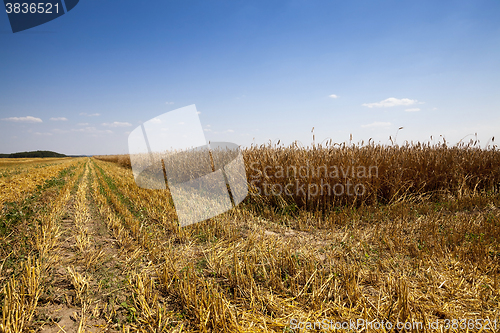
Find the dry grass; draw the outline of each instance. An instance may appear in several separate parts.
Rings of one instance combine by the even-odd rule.
[[[169,319],[176,327],[200,332],[269,331],[283,332],[290,329],[292,319],[312,322],[325,319],[336,321],[354,320],[431,323],[438,319],[444,324],[446,319],[499,319],[499,253],[500,218],[498,186],[500,167],[499,153],[495,150],[485,151],[469,146],[454,147],[422,145],[412,147],[346,146],[305,149],[295,147],[253,147],[244,151],[249,181],[258,178],[261,182],[253,182],[252,192],[265,181],[285,185],[300,178],[272,177],[252,178],[251,163],[274,169],[291,165],[301,166],[307,161],[313,166],[378,166],[378,179],[361,179],[371,192],[365,198],[288,196],[254,196],[232,211],[210,220],[180,229],[175,227],[175,214],[166,191],[144,190],[134,186],[131,171],[100,163],[96,164],[115,186],[111,200],[136,238],[155,240],[142,242],[144,250],[157,258],[163,254],[157,273],[150,276],[151,281],[157,281],[156,294],[174,300],[173,308],[187,316],[186,320]],[[136,308],[144,310],[144,323],[154,323],[163,303],[155,305],[154,288],[150,287]],[[126,156],[101,158],[127,166]],[[140,223],[133,214],[144,216],[141,233],[132,225]],[[120,200],[116,195],[118,189],[127,200]],[[310,177],[305,180],[308,185],[319,178]],[[419,331],[432,331],[426,326]]]
[[[56,162],[61,162],[61,163],[68,160],[73,159],[72,157],[65,157],[63,158],[0,158],[0,167],[4,167],[13,165],[26,164],[38,164]]]
[[[20,232],[24,232],[23,236],[28,239],[29,248],[25,249],[21,246],[14,247],[12,251],[14,257],[19,261],[10,265],[20,265],[21,269],[11,275],[9,280],[3,286],[3,295],[2,317],[0,321],[0,332],[25,332],[36,312],[39,300],[44,290],[44,281],[47,277],[50,266],[58,259],[54,251],[59,235],[59,229],[56,221],[61,218],[63,208],[70,197],[71,181],[66,186],[62,187],[57,195],[50,191],[42,192],[42,201],[37,204],[41,204],[45,199],[52,204],[42,210],[40,206],[32,218],[36,223],[34,227],[30,224],[21,223],[20,227],[16,226]],[[73,160],[69,165],[65,164],[55,168],[50,166],[36,174],[45,176],[41,180],[54,176],[65,168],[69,169],[77,166],[78,160]],[[22,261],[23,255],[28,250],[28,256],[26,261]],[[12,237],[19,240],[19,234]],[[8,245],[8,241],[1,245]],[[8,215],[13,213],[8,211]],[[2,216],[2,225],[4,221]],[[29,222],[25,220],[21,222]]]
[[[266,193],[265,183],[269,184],[265,198],[265,205],[282,206],[284,202],[313,210],[327,210],[340,205],[365,205],[390,204],[398,201],[429,196],[438,200],[449,195],[457,197],[466,193],[497,190],[500,183],[500,150],[483,150],[471,144],[449,147],[444,144],[423,144],[399,146],[361,145],[348,144],[327,146],[323,148],[314,146],[310,149],[303,149],[293,145],[289,147],[279,147],[265,146],[248,148],[244,154],[248,178],[254,192]],[[292,196],[281,195],[273,196],[273,186],[277,185],[278,192],[288,184],[294,184],[290,189]],[[355,193],[355,184],[365,189],[363,195],[348,195],[348,183],[352,184],[351,194]],[[324,195],[314,195],[315,185],[319,187],[323,185]],[[305,193],[299,191],[297,196],[297,185],[304,185]]]
[[[476,141],[449,147],[445,143],[383,146],[374,144],[331,144],[302,148],[295,144],[287,147],[266,145],[254,146],[243,150],[247,178],[254,201],[263,205],[289,209],[302,208],[326,211],[336,206],[351,205],[357,206],[366,205],[389,204],[402,200],[429,198],[439,200],[448,196],[460,196],[475,192],[498,192],[500,188],[500,152],[496,149],[485,150],[480,148]],[[116,163],[127,168],[131,168],[130,158],[126,155],[96,156],[100,160]],[[190,170],[190,165],[186,165],[183,171]],[[192,166],[198,166],[195,160]]]
[[[136,186],[130,169],[103,160],[91,159],[78,170],[79,186],[71,195],[75,229],[72,247],[87,260],[74,260],[66,271],[74,301],[70,309],[80,313],[74,331],[96,331],[96,322],[102,331],[151,332],[291,332],[297,322],[318,322],[326,319],[335,322],[354,320],[423,323],[413,332],[466,332],[458,324],[450,329],[434,330],[428,325],[439,320],[441,325],[452,319],[483,320],[497,321],[497,332],[500,327],[500,195],[498,191],[500,156],[497,150],[481,150],[470,146],[454,147],[421,145],[413,147],[345,146],[304,149],[296,147],[253,147],[243,152],[250,180],[261,179],[250,188],[255,194],[265,180],[279,184],[300,180],[313,184],[318,178],[252,177],[251,163],[259,162],[262,167],[301,165],[306,161],[315,166],[378,165],[378,178],[361,179],[370,191],[365,197],[333,196],[314,197],[253,195],[232,210],[206,221],[179,228],[169,191],[143,189]],[[34,304],[38,290],[50,289],[45,282],[28,283],[31,272],[39,266],[30,260],[21,278],[5,283],[3,315],[14,320],[2,322],[4,331],[19,331],[19,325],[36,331],[40,310]],[[38,236],[40,253],[46,253],[66,236],[48,239]],[[106,254],[96,259],[90,255],[97,240],[104,243]],[[64,228],[60,215],[53,215],[51,229]],[[107,231],[106,241],[93,230],[101,223]],[[111,272],[121,277],[108,286],[104,277]],[[126,164],[126,156],[103,159]],[[384,330],[357,327],[356,332],[379,332]],[[29,319],[22,322],[14,314],[21,312]],[[12,290],[17,290],[19,301],[14,301]],[[34,234],[49,235],[36,228]],[[23,293],[19,283],[31,291]],[[406,331],[393,328],[390,332]]]

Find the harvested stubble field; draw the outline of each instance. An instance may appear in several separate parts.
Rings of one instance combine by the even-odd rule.
[[[444,145],[380,146],[371,144],[304,148],[267,146],[253,147],[243,151],[251,193],[243,203],[230,211],[206,221],[179,229],[169,191],[143,189],[135,186],[128,156],[107,156],[66,160],[62,163],[29,169],[1,178],[0,267],[1,305],[0,332],[293,332],[291,323],[330,320],[334,323],[360,319],[394,324],[393,329],[360,326],[336,330],[343,332],[397,332],[396,322],[424,323],[407,332],[450,332],[481,331],[469,326],[483,324],[483,332],[500,332],[500,151],[482,150],[473,145],[450,147]],[[264,191],[292,183],[307,187],[322,180],[331,184],[362,183],[366,191],[361,195],[314,195],[292,191],[295,195]],[[321,173],[277,173],[281,168],[305,166],[306,161],[311,168],[324,166],[329,172],[338,168],[345,175],[322,178]],[[377,166],[377,176],[365,177],[357,172],[363,167]],[[433,330],[428,325],[437,321],[443,326],[449,319],[452,328]],[[462,324],[451,319],[484,320]],[[354,166],[356,173],[344,171]],[[488,319],[492,325],[484,329]]]

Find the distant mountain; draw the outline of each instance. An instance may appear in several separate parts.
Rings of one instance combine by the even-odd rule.
[[[52,157],[50,158],[59,157],[68,157],[67,155],[54,152],[50,151],[42,151],[38,150],[38,151],[23,152],[19,152],[10,154],[0,154],[0,158],[39,158]]]

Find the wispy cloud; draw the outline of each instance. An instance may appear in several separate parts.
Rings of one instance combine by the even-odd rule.
[[[220,131],[215,131],[210,128],[204,128],[203,130],[206,132],[210,132],[214,134],[232,133],[236,132],[232,129],[229,129],[224,131],[218,132]],[[210,125],[207,125],[207,127],[210,127]]]
[[[52,129],[52,133],[53,132],[57,134],[65,134],[71,132],[70,130],[64,129],[66,130],[55,128],[57,129]]]
[[[5,121],[18,122],[35,123],[39,123],[44,122],[39,118],[38,118],[30,116],[25,116],[27,117],[14,117],[4,118],[1,120]]]
[[[79,114],[82,116],[94,117],[101,116],[99,115],[101,114],[97,113],[90,114],[83,112]]]
[[[174,102],[166,102],[165,104],[169,105],[174,104]]]
[[[111,134],[114,132],[108,129],[106,130],[97,129],[96,127],[91,126],[87,126],[85,127],[80,128],[64,129],[52,129],[52,132],[57,134],[78,133],[83,133],[96,135],[97,134]]]
[[[33,134],[41,136],[50,136],[53,134],[48,132],[41,133],[43,132],[36,132]]]
[[[114,127],[128,127],[132,126],[132,124],[127,122],[118,122],[116,121],[112,123],[102,123],[103,126]]]
[[[68,121],[68,119],[64,117],[53,117],[49,119],[52,121]]]
[[[334,94],[330,94],[332,95],[329,95],[329,97],[334,99],[338,98],[338,95]]]
[[[408,98],[399,99],[391,97],[379,102],[371,103],[365,103],[361,105],[370,108],[374,108],[374,107],[378,108],[383,107],[404,106],[416,104],[419,101],[415,100],[407,99]]]
[[[410,109],[405,109],[406,112],[416,112],[420,111],[420,108],[408,108]]]
[[[362,128],[366,128],[383,127],[387,127],[391,126],[391,123],[389,122],[374,122],[370,124],[361,125]]]
[[[84,128],[74,129],[70,130],[73,132],[77,132],[93,134],[104,134],[104,133],[108,134],[112,134],[114,132],[110,130],[100,130],[95,127],[86,127]]]
[[[87,126],[90,124],[88,123],[79,123],[76,125],[81,126]]]

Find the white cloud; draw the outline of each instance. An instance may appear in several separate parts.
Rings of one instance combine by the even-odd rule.
[[[90,124],[88,123],[79,123],[76,125],[81,126],[87,126]]]
[[[64,117],[53,117],[49,119],[52,121],[67,121],[68,119]]]
[[[84,112],[79,114],[82,116],[95,117],[100,116],[100,114],[98,113],[88,114]]]
[[[70,130],[73,132],[77,132],[93,134],[101,134],[106,133],[110,134],[114,132],[110,130],[100,130],[95,127],[86,127],[84,128],[74,129]]]
[[[334,99],[338,98],[338,96],[334,94],[330,94],[332,95],[329,95],[329,97]]]
[[[200,114],[202,113],[199,111],[197,111],[198,116]]]
[[[162,123],[161,119],[157,118],[154,118],[148,121],[151,123],[158,124]]]
[[[363,125],[361,125],[362,128],[366,128],[381,127],[388,127],[392,124],[389,122],[372,122],[374,123]]]
[[[63,134],[71,132],[69,130],[65,130],[59,129],[55,128],[57,129],[52,129],[52,132],[59,134]]]
[[[408,109],[405,109],[406,112],[417,112],[421,110],[420,108],[412,108]]]
[[[37,132],[33,133],[36,135],[45,136],[51,136],[52,134],[53,133],[44,132],[46,133]]]
[[[132,126],[132,124],[127,122],[118,122],[116,121],[112,123],[102,123],[103,126],[114,127],[128,127]]]
[[[174,102],[166,102],[165,104],[169,105],[174,104]]]
[[[230,129],[223,131],[215,131],[210,128],[205,128],[203,129],[205,132],[209,132],[215,134],[233,133],[235,132],[234,130]]]
[[[399,99],[391,97],[379,102],[371,103],[365,103],[361,105],[369,108],[378,107],[387,107],[412,105],[418,102],[416,101],[418,100],[413,100],[405,98],[401,99]]]
[[[6,121],[19,122],[39,123],[44,122],[39,118],[38,118],[30,116],[25,116],[27,117],[15,117],[3,118],[2,120]]]

